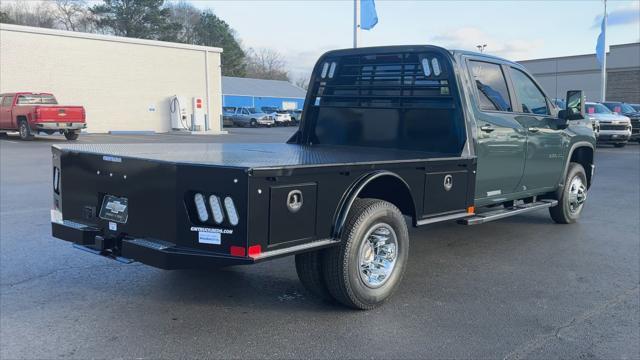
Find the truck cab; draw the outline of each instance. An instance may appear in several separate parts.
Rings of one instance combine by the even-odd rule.
[[[299,129],[285,144],[173,144],[170,151],[161,144],[53,146],[52,235],[100,255],[140,262],[164,269],[250,264],[290,255],[296,256],[296,270],[303,285],[314,295],[358,309],[370,309],[385,303],[398,286],[406,268],[410,242],[407,225],[419,226],[448,221],[472,226],[544,208],[557,224],[575,223],[584,209],[593,178],[595,138],[590,121],[584,118],[584,98],[581,91],[567,91],[565,108],[557,111],[542,89],[521,65],[497,57],[424,45],[335,50],[322,55],[313,70]]]

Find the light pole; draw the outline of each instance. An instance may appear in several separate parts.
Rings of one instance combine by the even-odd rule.
[[[485,48],[486,48],[487,44],[481,44],[483,45],[478,45],[476,46],[481,53],[483,53]]]

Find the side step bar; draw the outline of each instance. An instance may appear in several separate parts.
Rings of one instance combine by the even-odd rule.
[[[520,204],[515,206],[503,209],[485,212],[460,220],[457,222],[464,225],[476,225],[513,216],[537,210],[556,206],[558,204],[558,200],[541,200],[536,202],[524,204]]]

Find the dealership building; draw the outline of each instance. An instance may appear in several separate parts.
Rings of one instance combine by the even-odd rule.
[[[171,130],[171,117],[172,99],[178,97],[183,100],[181,106],[185,118],[199,124],[197,130],[210,133],[221,133],[222,94],[221,57],[222,49],[218,48],[75,32],[12,25],[0,24],[0,93],[25,91],[53,93],[61,104],[85,106],[88,132],[102,133],[119,131],[144,132],[166,132]]]
[[[254,79],[249,78],[227,77],[223,77],[222,82],[223,106],[236,107],[253,107],[258,109],[262,107],[272,107],[289,110],[302,109],[307,91],[286,81]]]
[[[601,67],[594,54],[582,55],[519,61],[524,66],[531,72],[549,95],[554,98],[564,98],[567,90],[584,90],[588,101],[601,101]],[[621,101],[631,103],[640,103],[640,43],[628,43],[630,44],[611,45],[607,57],[607,76],[606,99],[610,101]]]

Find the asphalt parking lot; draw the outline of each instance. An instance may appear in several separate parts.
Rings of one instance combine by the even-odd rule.
[[[27,358],[453,358],[607,358],[640,358],[640,146],[634,143],[622,149],[603,147],[596,152],[597,173],[582,220],[575,225],[555,225],[544,211],[468,228],[450,222],[411,230],[411,252],[407,271],[399,292],[385,306],[368,312],[354,311],[321,302],[306,294],[297,279],[292,258],[216,271],[164,271],[137,264],[126,265],[74,249],[69,244],[50,237],[51,178],[49,145],[64,142],[63,137],[51,136],[24,143],[13,137],[0,138],[0,359]],[[82,135],[79,142],[283,142],[292,134],[294,128],[233,129],[225,136],[153,135]]]

